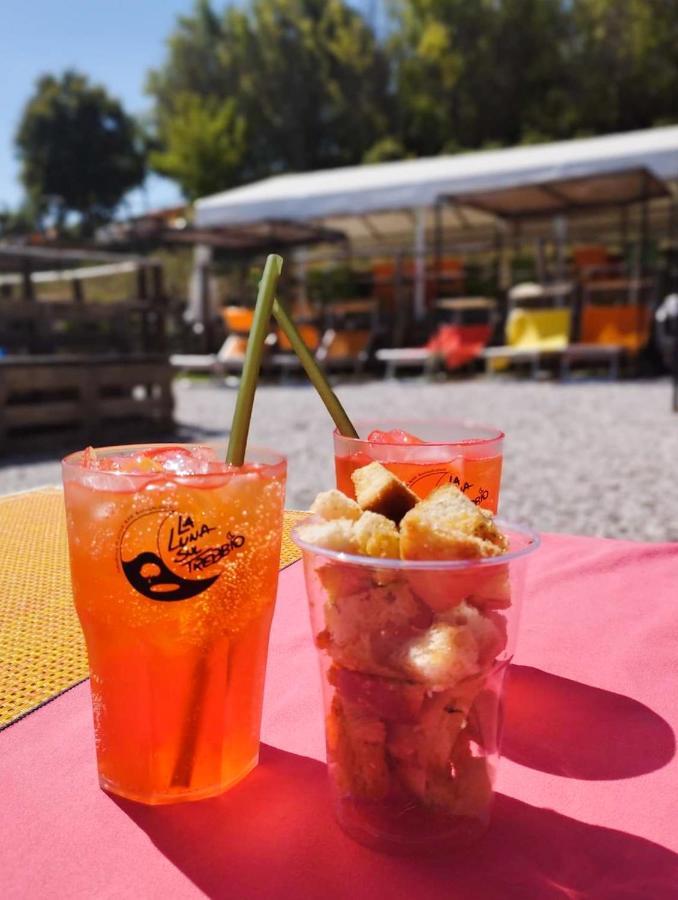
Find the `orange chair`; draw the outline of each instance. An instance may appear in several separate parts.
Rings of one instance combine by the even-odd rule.
[[[572,258],[575,266],[579,269],[606,266],[609,262],[609,254],[607,248],[601,245],[587,245],[573,248],[572,253]]]
[[[463,261],[455,258],[441,258],[437,273],[434,264],[427,265],[426,274],[426,299],[432,301],[438,294],[461,293],[464,287],[464,266]],[[396,270],[395,260],[380,260],[372,263],[372,272],[374,283],[373,294],[386,303],[392,303],[394,299],[394,290]],[[416,273],[415,259],[403,259],[400,266],[400,277],[411,283],[415,279]]]
[[[615,268],[608,249],[602,245],[585,245],[573,248],[572,253],[572,261],[579,280],[585,284],[608,276]]]
[[[293,350],[289,340],[282,330],[276,329],[275,340],[278,349],[266,357],[265,363],[267,368],[279,372],[283,378],[294,372],[299,372],[302,368],[301,362]],[[320,346],[320,332],[318,328],[311,324],[306,323],[297,325],[297,329],[308,349],[315,354]]]
[[[622,347],[629,355],[636,355],[648,344],[650,337],[651,318],[649,306],[635,304],[615,305],[595,305],[587,304],[584,308],[582,314],[580,343],[587,344]]]
[[[463,293],[464,287],[464,263],[461,259],[445,257],[441,259],[436,273],[435,264],[427,275],[427,299],[434,299],[439,294],[443,296],[452,294],[457,295]]]
[[[297,329],[308,349],[315,353],[319,345],[321,337],[319,329],[315,326],[310,324],[299,324]],[[277,346],[280,351],[289,353],[293,352],[291,343],[285,334],[279,328],[276,333],[277,335]]]
[[[388,307],[395,302],[395,288],[396,266],[395,260],[394,259],[372,261],[373,295]],[[400,276],[405,279],[411,279],[414,275],[414,263],[410,260],[403,260],[400,269]]]
[[[352,330],[336,330],[331,328],[326,330],[322,337],[316,356],[317,360],[327,369],[352,368],[357,375],[361,371],[368,359],[370,346],[372,339],[372,331],[368,329]]]
[[[252,325],[254,313],[252,309],[246,307],[232,306],[226,306],[222,311],[224,323],[229,333],[244,335],[248,334]]]

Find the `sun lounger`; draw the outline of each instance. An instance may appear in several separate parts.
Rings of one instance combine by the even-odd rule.
[[[426,377],[433,378],[442,366],[443,360],[439,353],[424,347],[419,348],[385,348],[375,351],[377,360],[386,364],[386,378],[396,378],[398,368],[410,368],[421,369]]]
[[[323,368],[329,372],[341,369],[352,369],[355,375],[361,373],[369,358],[369,350],[372,339],[372,329],[346,330],[327,328],[323,334],[316,354],[316,358]]]
[[[642,304],[628,304],[602,305],[586,304],[582,312],[581,335],[581,343],[600,346],[614,346],[622,348],[629,355],[637,355],[647,344],[650,338],[651,316],[649,306]]]
[[[533,375],[537,374],[541,360],[559,358],[568,345],[571,322],[570,309],[560,308],[546,309],[515,309],[511,311],[506,324],[506,345],[487,349],[483,353],[488,373],[512,364],[518,363],[530,365]]]
[[[441,325],[425,346],[418,348],[391,348],[378,350],[375,355],[378,360],[386,364],[386,377],[395,377],[397,368],[421,368],[425,376],[433,377],[441,371],[460,368],[480,357],[491,336],[491,325],[486,323],[477,325],[447,324]]]
[[[300,372],[303,368],[288,339],[282,331],[278,329],[275,336],[276,343],[275,348],[265,359],[266,368],[279,373],[283,380],[290,374],[294,372]],[[314,324],[302,323],[297,326],[301,337],[309,350],[316,354],[319,348],[321,336],[319,330]]]
[[[577,343],[569,346],[563,351],[560,362],[560,373],[562,380],[570,377],[572,363],[596,364],[603,363],[608,366],[608,374],[611,379],[616,379],[619,373],[620,363],[623,348],[617,345],[608,345]]]
[[[247,340],[239,335],[229,335],[216,354],[174,354],[170,356],[170,363],[172,367],[180,372],[194,372],[210,374],[215,380],[220,380],[229,374],[241,374],[243,364]]]

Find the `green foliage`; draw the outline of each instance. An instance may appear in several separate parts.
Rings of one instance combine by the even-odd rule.
[[[424,156],[456,149],[512,144],[537,125],[548,133],[562,120],[565,76],[563,47],[567,32],[567,21],[561,0],[475,0],[407,0],[399,5],[402,27],[391,37],[401,114],[399,125],[407,147]]]
[[[191,16],[183,17],[170,40],[166,64],[149,75],[148,90],[155,100],[155,127],[161,153],[152,159],[162,172],[176,178],[188,196],[196,195],[196,178],[187,161],[196,142],[199,116],[192,106],[191,125],[179,129],[175,120],[184,118],[187,95],[222,112],[218,134],[220,144],[228,160],[201,173],[199,192],[216,191],[263,176],[286,171],[301,171],[360,162],[367,151],[386,135],[389,125],[389,69],[386,57],[365,20],[343,0],[255,0],[244,10],[229,5],[219,17],[206,0],[199,0]]]
[[[307,293],[310,300],[322,304],[351,299],[357,295],[357,284],[355,274],[349,265],[338,264],[322,267],[314,267],[307,272]]]
[[[28,204],[25,204],[12,211],[9,207],[4,207],[0,212],[0,238],[12,237],[24,235],[32,231],[35,227],[35,217],[31,209]]]
[[[164,149],[150,153],[150,163],[157,172],[174,178],[179,181],[187,197],[193,199],[212,192],[215,184],[227,185],[233,183],[247,154],[246,121],[237,111],[235,101],[231,98],[221,101],[212,96],[202,98],[196,94],[183,93],[177,96],[173,102],[174,115],[168,119],[165,129]]]
[[[63,225],[68,212],[80,214],[83,231],[89,231],[95,224],[109,220],[125,193],[142,182],[145,174],[144,151],[134,120],[127,115],[118,101],[108,95],[102,87],[91,85],[86,77],[68,70],[59,78],[49,75],[42,76],[24,110],[16,136],[16,147],[21,163],[21,178],[32,206],[38,214],[55,213],[58,227]]]
[[[455,149],[510,145],[637,129],[678,120],[678,7],[675,0],[474,0],[396,0],[396,15],[401,24],[390,38],[400,113],[397,128],[406,149],[425,156]]]
[[[164,65],[149,75],[148,89],[155,101],[155,135],[161,149],[151,157],[156,169],[178,180],[189,197],[221,190],[271,174],[542,141],[645,127],[678,119],[678,9],[675,0],[389,0],[390,23],[376,35],[371,24],[345,0],[257,0],[216,13],[208,0],[198,0],[192,13],[178,20]],[[375,14],[378,3],[361,6]]]
[[[578,111],[578,127],[597,133],[649,127],[678,119],[678,6],[674,0],[572,0],[572,26],[573,30],[572,67],[577,76],[573,81],[572,100]]]
[[[396,138],[390,136],[381,139],[370,148],[363,157],[363,162],[368,164],[400,160],[406,158],[408,154],[402,142]]]

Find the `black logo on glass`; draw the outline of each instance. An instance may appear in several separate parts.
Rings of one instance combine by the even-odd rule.
[[[144,512],[127,523],[121,535],[119,543],[119,558],[124,575],[135,590],[149,599],[168,602],[188,599],[201,593],[215,583],[221,572],[212,573],[215,565],[243,546],[246,537],[222,529],[206,521],[199,520],[192,515],[164,509],[155,509]],[[151,549],[137,550],[145,543],[155,543],[157,552]],[[199,577],[203,572],[207,577]]]
[[[415,476],[408,481],[408,486],[414,489],[416,485],[421,491],[423,483],[426,483],[429,491],[442,485],[450,483],[459,488],[464,494],[468,494],[476,486],[476,490],[468,495],[475,505],[479,505],[489,497],[489,491],[483,487],[477,486],[470,482],[461,480],[456,474],[450,472],[445,468],[442,469],[432,469]]]

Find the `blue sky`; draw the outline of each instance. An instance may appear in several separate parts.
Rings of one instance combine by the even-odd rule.
[[[0,88],[0,207],[18,205],[22,195],[13,145],[13,139],[23,106],[30,95],[37,77],[44,72],[58,73],[69,67],[78,68],[119,98],[128,112],[135,114],[148,109],[149,101],[143,92],[146,70],[161,63],[165,50],[165,44],[178,15],[193,9],[193,0],[0,0],[0,57],[2,69]],[[180,194],[175,185],[166,179],[150,177],[145,191],[136,191],[129,200],[136,211],[180,202]],[[354,4],[372,12],[376,0],[357,0]],[[222,8],[226,3],[215,1],[215,8]]]
[[[140,113],[147,107],[149,102],[143,91],[146,70],[162,61],[165,40],[171,31],[177,15],[192,8],[193,0],[45,0],[1,0],[0,57],[2,68],[2,82],[0,86],[0,207],[17,205],[22,194],[13,146],[13,138],[22,109],[33,88],[36,78],[44,72],[60,72],[69,67],[75,67],[100,83],[121,100],[129,113]],[[174,184],[164,179],[150,178],[145,194],[138,190],[131,200],[136,209],[171,204],[179,200],[180,195]]]

